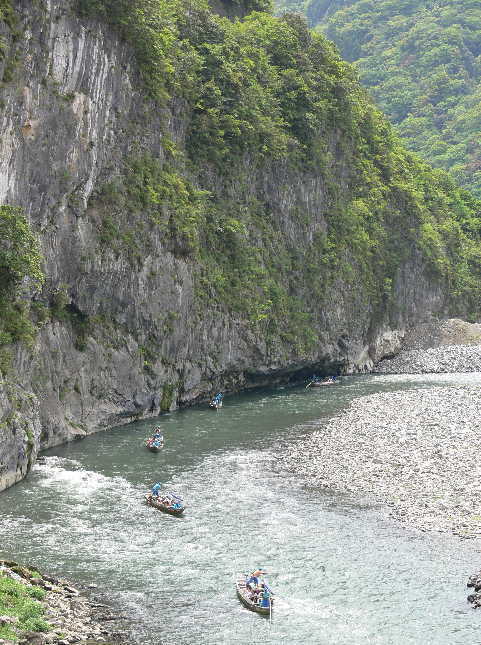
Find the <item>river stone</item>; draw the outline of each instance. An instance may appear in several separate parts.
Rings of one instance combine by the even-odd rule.
[[[20,641],[20,645],[44,645],[47,643],[47,639],[45,635],[35,632],[26,632],[23,637]]]
[[[13,625],[18,623],[19,622],[19,618],[15,616],[1,615],[0,618],[0,625]]]

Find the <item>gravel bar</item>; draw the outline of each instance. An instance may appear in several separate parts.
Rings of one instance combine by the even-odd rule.
[[[286,468],[306,481],[308,486],[342,493],[389,506],[393,517],[420,529],[454,533],[466,538],[481,537],[481,389],[473,386],[457,386],[380,393],[355,399],[344,413],[333,419],[308,438],[290,446],[280,459]]]
[[[373,372],[384,374],[409,374],[463,372],[481,372],[481,345],[448,345],[428,349],[403,351],[391,359],[385,359],[376,365]]]

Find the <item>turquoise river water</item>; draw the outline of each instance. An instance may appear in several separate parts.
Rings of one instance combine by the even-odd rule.
[[[217,412],[198,407],[160,417],[166,443],[163,452],[153,455],[141,445],[156,420],[134,423],[46,452],[46,465],[36,465],[28,479],[0,494],[0,554],[82,583],[98,585],[98,592],[108,595],[120,612],[133,617],[132,643],[143,645],[265,644],[374,645],[451,645],[481,642],[481,615],[466,604],[466,577],[480,567],[479,543],[444,535],[422,533],[392,522],[381,509],[348,503],[339,496],[309,490],[277,465],[276,455],[362,394],[405,388],[481,382],[481,375],[346,377],[340,386],[315,390],[296,387],[226,397],[223,409]],[[277,600],[272,622],[243,608],[236,598],[233,583],[236,572],[266,566]],[[184,495],[188,507],[183,518],[167,516],[143,504],[143,493],[157,480]]]

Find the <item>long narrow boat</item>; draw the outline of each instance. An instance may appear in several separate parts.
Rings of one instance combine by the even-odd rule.
[[[163,504],[158,500],[150,493],[145,494],[145,499],[148,505],[150,505],[159,510],[166,513],[176,516],[182,515],[185,510],[186,506],[184,505],[179,509],[175,509],[165,504]]]
[[[250,610],[256,612],[260,614],[269,616],[273,609],[274,601],[271,595],[270,602],[273,607],[263,607],[254,602],[250,598],[252,591],[246,587],[246,576],[240,576],[236,581],[235,585],[237,595],[242,604]]]
[[[306,389],[310,387],[314,387],[315,388],[325,386],[336,385],[340,383],[340,381],[338,380],[326,380],[322,381],[311,381],[306,387]]]

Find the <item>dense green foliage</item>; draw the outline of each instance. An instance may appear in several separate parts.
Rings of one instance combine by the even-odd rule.
[[[45,596],[46,592],[39,587],[31,586],[16,581],[0,573],[0,615],[15,617],[19,621],[13,626],[8,624],[0,626],[0,638],[18,641],[19,636],[22,632],[29,631],[41,632],[48,631],[49,625],[43,618],[45,611],[44,606],[37,600],[42,600]]]
[[[418,152],[433,165],[447,169],[458,183],[481,196],[481,144],[478,137],[481,127],[481,4],[476,0],[330,0],[308,0],[304,3],[292,0],[290,8],[306,12],[312,24],[323,23],[320,27],[339,47],[343,56],[356,64],[363,84],[368,87],[380,107],[397,126],[397,130],[409,148]]]
[[[168,2],[159,2],[159,0],[76,0],[78,10],[82,16],[97,16],[115,26],[134,47],[144,81],[151,95],[162,103],[172,91],[188,95],[196,79],[201,62],[188,39],[189,35],[207,21],[207,16],[211,13],[207,0],[172,0]],[[257,9],[261,10],[270,8],[270,0],[226,0],[224,4],[251,10]]]
[[[15,23],[15,13],[10,0],[0,0],[0,21],[6,22],[5,23],[12,28]]]
[[[0,0],[0,26],[6,25],[8,31],[12,32],[14,36],[18,35],[15,30],[16,24],[16,15],[10,0]],[[8,54],[9,46],[9,38],[5,35],[0,34],[0,63],[3,63]],[[0,79],[2,82],[11,78],[11,71],[15,64],[15,60],[8,61],[8,59],[4,67],[3,73]]]
[[[480,204],[457,188],[441,171],[434,171],[400,147],[387,122],[360,87],[353,69],[341,60],[324,36],[310,32],[299,16],[289,14],[279,19],[265,13],[253,13],[243,21],[230,21],[212,14],[203,0],[179,1],[140,0],[112,5],[111,0],[82,0],[82,11],[94,12],[115,22],[136,49],[143,78],[151,96],[165,104],[174,96],[184,102],[184,120],[188,125],[185,150],[180,151],[165,137],[164,146],[168,158],[162,162],[142,153],[125,161],[120,177],[106,184],[94,199],[100,207],[99,241],[135,261],[141,261],[142,249],[154,231],[174,253],[201,263],[196,285],[200,296],[248,316],[253,325],[261,325],[266,338],[284,338],[305,348],[316,340],[317,316],[328,286],[337,278],[360,294],[366,306],[383,311],[390,300],[399,262],[418,251],[431,268],[434,277],[446,281],[455,307],[462,303],[471,314],[478,301]],[[312,238],[311,225],[303,211],[294,206],[289,216],[298,233],[297,243],[285,236],[275,208],[251,184],[256,169],[275,172],[275,163],[288,168],[291,175],[322,177],[325,188],[325,211],[316,215],[326,223]],[[343,181],[350,190],[341,190],[339,159],[345,174]],[[304,233],[306,248],[300,250],[298,241]]]
[[[306,15],[311,25],[314,26],[324,21],[338,10],[345,8],[355,3],[358,0],[276,0],[275,7],[277,13],[281,14],[285,12],[300,12]]]
[[[35,330],[29,316],[29,298],[21,298],[22,284],[40,285],[43,281],[43,275],[41,269],[41,258],[37,241],[31,230],[27,220],[21,209],[3,204],[0,208],[0,371],[5,368],[5,353],[4,346],[17,341],[22,341],[28,344],[33,341]]]
[[[236,14],[238,9],[243,13],[249,13],[255,11],[270,11],[272,8],[271,0],[219,0],[225,8],[227,14]]]

